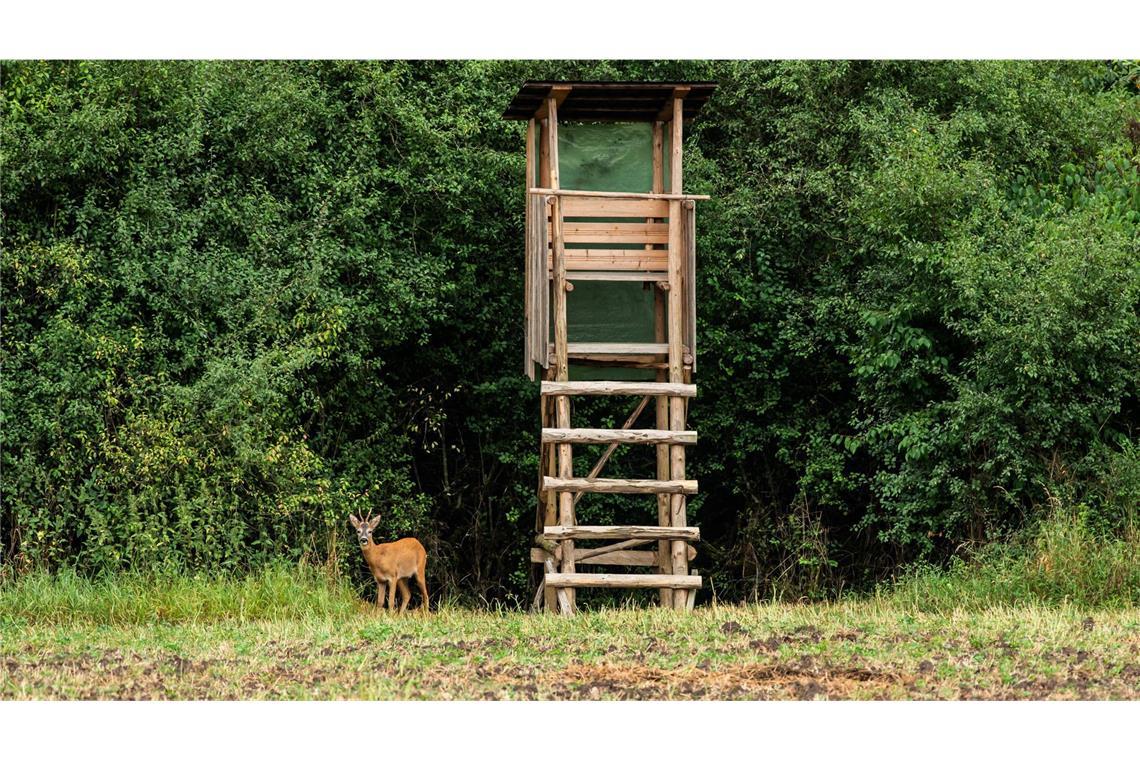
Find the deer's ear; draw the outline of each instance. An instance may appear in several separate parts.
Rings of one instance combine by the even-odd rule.
[[[368,522],[368,526],[369,530],[374,530],[379,523],[381,518],[380,516],[376,516]]]
[[[360,519],[355,516],[350,514],[349,517],[350,524],[356,529],[359,529],[361,523]]]

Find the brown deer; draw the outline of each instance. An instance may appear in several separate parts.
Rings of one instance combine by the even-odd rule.
[[[370,518],[370,513],[363,521],[351,514],[349,520],[356,532],[365,559],[377,583],[377,607],[381,607],[384,595],[380,584],[386,585],[388,610],[394,609],[395,591],[399,588],[401,600],[400,613],[405,610],[411,598],[410,588],[407,579],[415,575],[422,597],[422,609],[427,611],[429,599],[425,578],[426,562],[426,550],[416,538],[404,538],[393,542],[377,544],[373,541],[372,532],[380,522],[380,516]]]

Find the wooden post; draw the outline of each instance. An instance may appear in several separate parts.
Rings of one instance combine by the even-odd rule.
[[[683,382],[684,295],[682,273],[681,200],[670,200],[669,207],[668,273],[669,277],[668,312],[669,382]],[[682,144],[683,102],[680,97],[673,97],[670,176],[672,194],[682,193]],[[676,575],[688,575],[687,545],[678,539],[671,544],[672,565],[671,572]],[[675,528],[687,526],[685,494],[673,494],[669,496],[671,525]],[[670,446],[670,479],[685,480],[685,446]],[[683,431],[685,427],[685,414],[684,399],[674,397],[670,399],[669,419],[670,429]],[[688,591],[676,588],[673,593],[673,605],[675,609],[687,609]]]
[[[557,494],[546,490],[539,490],[542,496],[540,504],[543,511],[541,532],[542,528],[555,525],[557,521]],[[558,473],[555,446],[540,443],[542,475],[555,477]],[[544,583],[544,608],[547,613],[553,613],[557,611],[557,602],[556,589]],[[548,397],[541,397],[541,405],[542,419],[548,421],[554,418],[555,408],[555,399]],[[544,378],[553,379],[556,368],[552,366],[544,371]]]
[[[664,130],[662,121],[654,121],[652,136],[652,193],[664,193],[663,167],[664,161]],[[666,315],[665,293],[660,287],[654,287],[654,341],[660,343],[666,342]],[[669,445],[658,445],[656,449],[656,477],[661,480],[669,479]],[[670,574],[672,565],[669,541],[662,540],[657,543],[658,570],[660,574]],[[657,494],[658,522],[659,527],[671,526],[670,501],[668,494]],[[668,429],[668,397],[659,396],[655,398],[656,428],[662,430]],[[672,608],[673,588],[659,588],[659,607]],[[657,369],[655,377],[657,382],[665,382],[667,378],[665,370]]]
[[[554,299],[556,380],[568,381],[567,290],[565,251],[563,240],[563,225],[560,196],[553,196],[551,209],[554,269]],[[551,188],[559,189],[557,100],[551,96],[547,101],[547,150]],[[573,510],[573,494],[561,491],[557,496],[559,525],[569,528],[575,524]],[[568,444],[557,444],[558,477],[565,479],[573,477],[572,447]],[[568,396],[556,396],[555,400],[556,424],[562,428],[570,428],[570,402]],[[574,542],[568,539],[562,542],[562,558],[560,572],[575,573]],[[574,589],[565,589],[569,613],[574,610]]]
[[[533,334],[535,327],[533,322],[535,285],[535,278],[545,278],[545,271],[534,272],[532,263],[536,258],[532,252],[534,225],[531,212],[533,205],[529,191],[533,187],[535,122],[533,118],[528,120],[526,134],[526,173],[524,186],[527,190],[525,212],[526,249],[524,259],[524,371],[530,379],[534,380],[534,362],[532,352],[534,343]]]
[[[549,118],[538,121],[541,131],[541,137],[538,148],[539,152],[539,186],[543,188],[550,188],[549,126]]]

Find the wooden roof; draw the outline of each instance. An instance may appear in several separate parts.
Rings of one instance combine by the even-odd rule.
[[[558,107],[559,121],[657,121],[669,105],[674,89],[680,87],[689,88],[683,102],[683,118],[692,119],[709,98],[717,85],[713,82],[643,82],[553,81],[537,82],[527,81],[522,86],[503,114],[505,119],[530,119],[541,108],[553,87],[570,87],[569,91]]]

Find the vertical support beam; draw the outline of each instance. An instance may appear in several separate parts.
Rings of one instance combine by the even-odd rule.
[[[563,240],[563,223],[560,197],[554,195],[551,200],[554,271],[554,288],[555,350],[556,380],[568,381],[567,290],[565,252]],[[559,190],[558,151],[558,102],[553,96],[547,99],[547,148],[551,188]],[[573,493],[560,491],[557,495],[559,524],[565,527],[574,526]],[[561,478],[573,478],[572,449],[569,444],[557,444],[558,473]],[[568,396],[560,395],[555,398],[557,426],[563,428],[570,428],[570,402]],[[562,551],[561,573],[575,573],[574,544],[573,540],[565,540],[561,543]],[[575,599],[574,589],[566,589],[568,608],[573,611]]]
[[[542,503],[543,512],[542,521],[543,526],[552,526],[558,524],[558,494],[552,491],[544,491]],[[558,473],[557,453],[554,444],[540,444],[543,454],[544,474],[555,478]],[[544,420],[549,421],[555,419],[556,413],[555,406],[556,402],[553,397],[542,397],[541,401]],[[552,613],[557,611],[556,590],[546,585],[545,589],[544,606],[546,611]],[[556,372],[556,368],[552,366],[544,370],[544,379],[554,379]]]
[[[657,121],[653,123],[652,146],[652,193],[664,193],[664,122]],[[654,340],[658,343],[666,343],[666,294],[660,287],[654,286]],[[657,445],[656,450],[656,477],[661,480],[670,480],[670,454],[668,445]],[[672,569],[671,548],[670,541],[657,541],[658,573],[671,575]],[[656,429],[663,430],[669,429],[669,398],[658,395],[655,399]],[[668,494],[657,494],[658,522],[659,527],[669,527],[671,523],[670,498]],[[659,607],[673,608],[673,588],[659,588]],[[657,369],[656,382],[665,382],[668,376],[664,369]]]
[[[660,287],[654,286],[654,320],[655,342],[662,343],[666,342],[666,294]],[[670,480],[670,445],[657,445],[656,450],[656,477],[661,480]],[[668,540],[657,541],[658,573],[663,574],[672,574],[671,544]],[[669,397],[658,395],[655,399],[656,409],[656,428],[660,430],[669,430]],[[670,494],[656,494],[659,527],[668,527],[672,524],[670,500]],[[674,588],[659,588],[659,606],[672,609]],[[656,371],[656,381],[665,382],[668,376],[663,368]]]
[[[684,294],[682,274],[683,268],[681,201],[671,199],[669,206],[668,276],[669,280],[668,311],[669,381],[680,383],[683,379]],[[671,193],[682,195],[682,126],[683,120],[682,99],[674,96],[671,143]],[[671,548],[673,574],[688,575],[687,544],[683,541],[672,541]],[[685,447],[673,444],[670,448],[670,473],[672,479],[685,480]],[[683,527],[687,525],[685,495],[673,494],[669,496],[672,527]],[[684,398],[669,398],[670,410],[670,430],[685,430],[685,415]],[[673,589],[673,605],[675,609],[687,609],[688,596],[685,590]]]
[[[534,271],[533,261],[538,258],[533,250],[536,238],[534,225],[540,221],[533,218],[532,210],[534,206],[529,191],[526,195],[525,218],[524,292],[524,373],[533,381],[535,359],[532,352],[535,346],[534,334],[537,328],[535,320],[537,287],[539,279],[545,284],[546,274],[542,266],[538,271]],[[535,159],[535,119],[528,120],[526,134],[526,173],[524,187],[528,190],[533,187]]]
[[[539,186],[545,188],[550,188],[549,126],[549,119],[541,119],[536,122],[540,128],[541,133],[538,146],[539,156]]]
[[[560,189],[559,172],[558,133],[557,102],[555,98],[547,98],[547,147],[549,171],[549,188]]]

